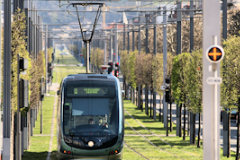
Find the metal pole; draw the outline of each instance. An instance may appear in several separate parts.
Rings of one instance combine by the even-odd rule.
[[[46,73],[45,77],[46,75],[45,80],[45,94],[47,92],[48,86],[47,87],[48,81],[48,44],[47,46],[48,42],[48,27],[49,26],[45,25],[45,61]]]
[[[37,12],[34,7],[35,12],[34,13],[34,23],[33,21],[34,25],[34,40],[33,38],[34,42],[34,50],[35,58],[37,58],[37,53],[38,55],[37,50],[37,24],[36,26],[37,22]]]
[[[227,38],[227,0],[222,0],[222,29],[223,29],[222,33],[222,37],[225,41]]]
[[[219,85],[213,84],[215,85],[210,85],[206,83],[208,77],[214,77],[219,76],[220,70],[220,64],[215,64],[216,71],[213,69],[213,65],[207,60],[206,54],[207,50],[211,45],[216,44],[220,44],[221,41],[220,36],[220,29],[221,25],[220,14],[220,4],[219,0],[204,0],[203,5],[203,82],[203,129],[204,127],[203,134],[203,160],[220,160],[219,153],[219,144],[220,132],[219,128],[220,116],[220,108],[219,110],[220,102],[220,89]]]
[[[40,49],[40,36],[41,38],[40,33],[40,16],[37,16],[37,38],[36,36],[37,40],[36,38],[37,44],[36,43],[37,48],[37,53],[39,53]]]
[[[22,12],[24,8],[24,0],[19,0],[19,7],[21,10]]]
[[[0,86],[0,106],[2,106],[2,98],[1,100],[2,96],[2,70],[0,73],[0,83],[1,81]],[[2,42],[2,22],[1,24],[2,20],[2,12],[1,12],[0,12],[0,42]],[[0,56],[0,68],[2,68],[2,56]],[[2,0],[0,0],[0,8],[3,8],[2,7]],[[0,51],[2,51],[2,45],[0,45]],[[2,135],[2,132],[0,132],[0,135]],[[0,10],[1,11],[3,10],[1,9]]]
[[[193,4],[193,0],[190,0],[190,11],[191,9],[190,14],[190,53],[193,51],[194,47],[194,17]]]
[[[11,133],[11,57],[11,8],[11,1],[9,0],[4,0],[4,49],[4,73],[3,92],[3,160],[9,160],[12,153],[11,141],[10,137]]]
[[[21,135],[21,118],[20,105],[19,101],[20,103],[20,96],[19,98],[20,94],[19,83],[20,81],[19,76],[20,72],[19,65],[19,53],[17,56],[17,64],[18,62],[17,71],[17,80],[18,84],[17,89],[18,94],[17,107],[17,127],[16,142],[16,146],[15,151],[16,149],[16,156],[15,154],[16,160],[21,160],[21,145],[20,141]]]
[[[114,39],[113,35],[113,31],[111,29],[110,40],[111,40],[110,43],[110,61],[113,62],[113,46],[114,42],[113,44]]]
[[[16,12],[17,10],[18,7],[19,9],[19,0],[13,0],[13,11]]]
[[[148,42],[148,20],[149,16],[147,13],[145,16],[146,20],[145,18],[146,22],[145,37],[146,35],[145,42],[145,52],[148,53],[149,53]]]
[[[179,0],[178,0],[177,5],[177,54],[181,54],[182,48],[181,44],[182,46],[181,39],[182,41],[181,36],[181,19],[182,21],[181,6],[182,2]]]
[[[112,41],[111,33],[110,31],[109,40],[109,48],[108,61],[111,61],[111,52],[112,48],[111,43],[112,45],[111,41]]]
[[[114,38],[115,44],[114,42],[115,48],[114,46],[115,52],[114,50],[115,54],[115,58],[114,61],[117,62],[118,62],[118,32],[117,34],[118,30],[118,25],[116,25],[115,36],[114,35],[115,40]]]
[[[136,50],[135,49],[135,36],[134,27],[133,25],[132,36],[132,51]]]
[[[153,119],[156,120],[156,91],[154,87],[152,87],[153,97]],[[154,24],[154,30],[153,28],[154,32],[154,39],[153,43],[154,49],[154,56],[156,56],[157,52],[157,33],[156,24]]]
[[[130,37],[129,28],[129,24],[127,27],[127,47],[128,53],[130,50]]]
[[[154,29],[153,27],[154,33],[154,38],[153,42],[154,50],[154,55],[158,54],[157,53],[157,35],[156,24],[154,24]]]
[[[164,7],[163,10],[163,86],[166,86],[165,81],[167,74],[167,22],[166,7]],[[166,102],[165,99],[165,94],[166,94],[164,91],[163,99],[164,121],[164,127],[167,127],[167,107],[168,107]]]
[[[107,63],[107,39],[104,39],[104,65],[108,64]]]
[[[44,27],[42,19],[41,20],[41,29],[40,42],[40,48],[42,52],[43,50],[43,40],[44,36],[43,38],[44,32]]]
[[[124,22],[124,24],[123,37],[123,50],[127,49],[126,48],[125,40],[126,38],[126,26]]]
[[[86,58],[86,65],[87,63],[86,69],[86,73],[89,73],[89,61],[90,47],[90,42],[88,41],[84,42],[86,43],[86,49],[87,53]]]
[[[141,51],[141,29],[140,22],[140,18],[139,16],[139,21],[138,34],[138,52],[140,55]]]
[[[33,42],[32,44],[33,40],[32,41],[33,37],[33,31],[32,20],[29,16],[28,20],[29,22],[29,27],[28,31],[29,29],[28,40],[29,38],[28,42],[29,40],[28,46],[29,44],[29,48],[27,49],[29,49],[29,53],[33,56]]]

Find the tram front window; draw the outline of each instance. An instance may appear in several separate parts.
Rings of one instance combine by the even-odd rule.
[[[64,135],[69,136],[95,137],[110,136],[117,136],[118,130],[118,111],[115,84],[114,82],[85,81],[80,81],[80,83],[73,82],[69,82],[66,84],[65,99],[63,107],[63,123]]]

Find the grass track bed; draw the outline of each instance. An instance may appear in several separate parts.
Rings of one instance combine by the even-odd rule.
[[[70,74],[84,73],[85,70],[84,67],[74,66],[56,66],[54,67],[53,78],[53,83],[58,83],[60,84],[63,78]]]
[[[182,137],[175,137],[176,133],[174,129],[173,132],[169,132],[169,136],[166,138],[166,131],[163,127],[163,124],[157,120],[155,121],[145,115],[145,113],[140,110],[138,110],[136,106],[129,101],[124,101],[125,115],[125,136],[125,143],[130,146],[143,155],[149,159],[154,160],[183,160],[181,159],[188,160],[199,160],[203,159],[203,150],[201,145],[201,148],[197,148],[196,145],[189,145],[189,137],[187,136],[185,141],[182,140]],[[139,157],[135,160],[140,160],[144,158],[138,156],[138,155],[125,145],[123,152],[123,160],[130,160],[132,156]],[[222,156],[222,149],[221,152],[221,160],[228,160],[235,159],[233,152],[232,157],[228,158]],[[172,128],[175,129],[175,124]]]

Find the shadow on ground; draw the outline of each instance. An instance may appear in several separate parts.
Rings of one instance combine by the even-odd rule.
[[[43,152],[36,152],[24,151],[24,153],[22,159],[23,160],[46,160],[48,153],[47,151]],[[53,151],[51,154],[51,158],[49,159],[53,160],[57,160],[57,151]]]

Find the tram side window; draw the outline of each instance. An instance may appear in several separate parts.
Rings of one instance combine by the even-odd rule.
[[[72,108],[72,103],[68,102],[65,102],[63,106],[64,108],[64,112],[63,116],[64,120],[64,127],[65,133],[69,134],[68,133],[68,132],[71,126],[70,127],[70,123]]]

